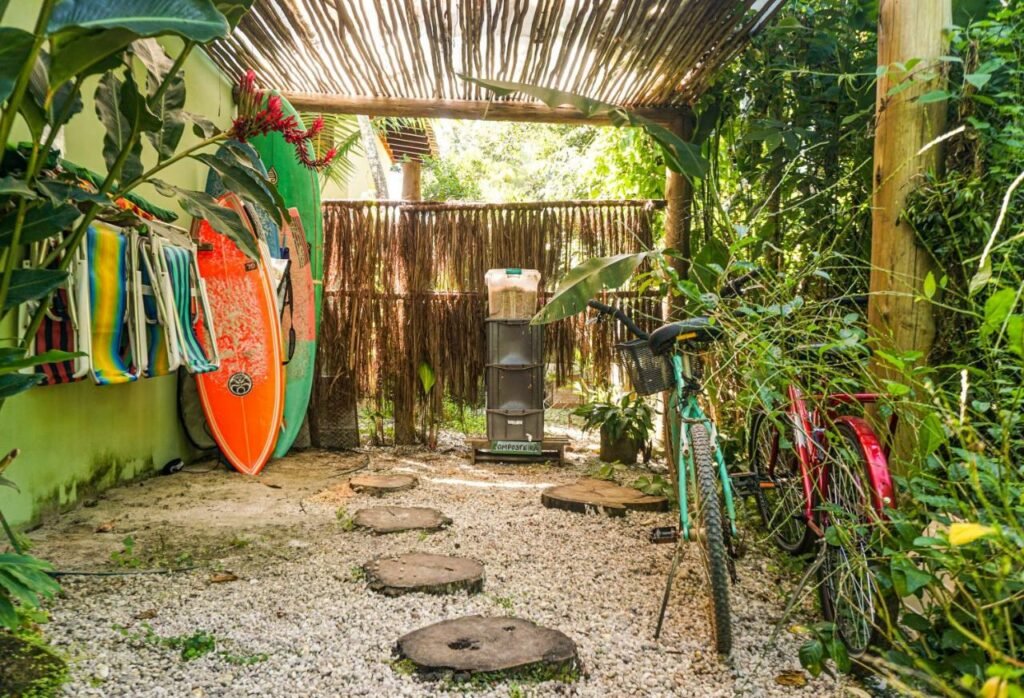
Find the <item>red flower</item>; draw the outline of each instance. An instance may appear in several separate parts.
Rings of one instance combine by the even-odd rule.
[[[234,120],[228,135],[232,138],[244,142],[253,137],[274,132],[280,133],[286,141],[295,147],[298,158],[303,164],[312,169],[321,169],[331,162],[336,154],[336,149],[332,148],[321,158],[310,157],[310,153],[314,152],[311,140],[321,132],[324,126],[323,116],[318,116],[307,130],[298,129],[298,122],[295,116],[284,117],[282,106],[282,97],[273,93],[264,101],[265,92],[256,87],[256,76],[254,71],[248,70],[238,83],[238,117]]]

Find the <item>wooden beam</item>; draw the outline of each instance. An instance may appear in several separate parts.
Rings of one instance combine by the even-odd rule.
[[[881,346],[900,351],[921,350],[926,356],[933,341],[935,329],[931,304],[923,300],[922,283],[932,266],[930,255],[917,244],[914,231],[901,218],[909,193],[920,183],[922,174],[940,167],[940,147],[921,150],[944,131],[947,102],[921,104],[916,100],[921,94],[944,87],[945,74],[939,57],[947,53],[948,43],[943,31],[951,24],[951,0],[882,0],[879,11],[878,64],[890,68],[877,82],[870,286],[869,321],[871,333]],[[876,360],[873,371],[882,379],[896,379],[885,361]],[[898,71],[893,64],[920,60],[909,73]],[[907,439],[898,434],[896,446],[897,455],[906,455]],[[907,80],[915,81],[911,87],[892,96],[889,90]]]
[[[378,116],[417,118],[437,118],[603,125],[612,124],[607,115],[586,116],[572,107],[551,108],[537,102],[410,99],[306,93],[282,91],[280,92],[299,112],[355,114]],[[631,112],[665,125],[678,118],[679,112],[677,108],[636,108]]]

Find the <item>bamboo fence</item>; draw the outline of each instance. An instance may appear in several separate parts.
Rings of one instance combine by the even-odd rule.
[[[386,403],[416,403],[422,425],[430,429],[442,420],[444,396],[469,407],[482,405],[487,302],[484,274],[491,268],[517,267],[541,270],[544,297],[552,292],[557,280],[574,265],[589,258],[651,249],[656,212],[664,206],[663,201],[580,201],[480,204],[345,200],[324,202],[325,258],[324,299],[318,358],[318,380],[314,408],[320,432],[331,428],[336,415],[353,413],[356,402],[370,403],[383,413]],[[592,384],[605,384],[611,371],[615,326],[586,326],[583,316],[547,325],[545,336],[546,359],[559,386],[580,378]],[[660,317],[660,298],[623,295],[622,301],[639,317]],[[429,367],[437,383],[427,395],[420,379],[421,366]]]

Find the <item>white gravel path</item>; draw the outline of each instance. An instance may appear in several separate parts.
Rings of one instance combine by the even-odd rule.
[[[620,520],[547,509],[540,506],[538,485],[573,481],[583,468],[470,466],[462,456],[380,450],[361,456],[311,452],[273,463],[258,482],[219,470],[158,478],[112,491],[90,508],[81,508],[34,532],[35,553],[53,560],[60,569],[118,569],[108,558],[127,534],[136,540],[134,553],[144,567],[189,552],[204,568],[172,575],[64,578],[65,595],[54,604],[46,634],[71,659],[72,677],[67,696],[440,696],[464,694],[465,687],[426,682],[396,670],[391,653],[398,636],[433,622],[469,614],[513,614],[562,631],[577,641],[585,673],[576,683],[498,684],[469,691],[475,696],[692,696],[843,695],[833,678],[810,679],[801,689],[776,684],[780,671],[800,669],[795,655],[800,639],[784,631],[774,648],[767,643],[794,579],[777,571],[768,547],[759,546],[738,563],[741,580],[733,596],[735,649],[731,661],[722,661],[711,652],[696,549],[689,552],[681,566],[662,639],[655,643],[651,633],[673,547],[647,543],[650,526],[671,524],[671,515],[632,514]],[[343,471],[369,458],[368,470],[418,473],[420,487],[386,497],[387,504],[436,507],[455,521],[448,530],[428,535],[412,532],[381,536],[346,530],[335,514],[339,504],[309,498],[328,487],[337,488],[337,501],[349,514],[383,500],[345,492]],[[486,564],[485,590],[480,595],[386,597],[368,591],[356,570],[370,558],[412,551],[471,556]],[[185,663],[178,651],[144,639],[147,624],[161,638],[206,631],[216,637],[218,651]],[[239,657],[266,654],[266,660],[246,666],[230,662],[221,652]],[[233,571],[238,581],[210,583],[216,569]],[[112,532],[95,533],[98,525],[112,522]]]

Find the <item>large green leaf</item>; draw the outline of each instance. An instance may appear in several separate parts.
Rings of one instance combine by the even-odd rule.
[[[992,294],[986,301],[984,307],[984,318],[980,331],[983,339],[987,339],[992,333],[1000,329],[1011,313],[1017,298],[1016,289],[1004,288]]]
[[[61,362],[70,360],[85,355],[80,352],[68,352],[60,350],[50,350],[37,355],[25,356],[22,348],[8,348],[0,357],[0,374],[7,374],[26,368],[44,364]]]
[[[173,62],[155,39],[140,39],[133,44],[133,51],[146,67],[147,73],[147,104],[149,109],[160,121],[159,128],[146,134],[156,151],[161,162],[173,156],[184,132],[185,120],[183,108],[185,102],[186,90],[184,78],[180,73],[169,78],[169,83],[166,90],[158,98],[157,93],[173,66]]]
[[[77,34],[65,41],[55,41],[48,79],[50,86],[61,85],[74,77],[81,78],[111,70],[121,64],[123,51],[137,36],[127,29],[110,29]]]
[[[0,195],[11,196],[17,196],[23,198],[37,198],[37,196],[27,185],[25,180],[11,176],[5,176],[0,179]]]
[[[627,120],[630,125],[642,127],[661,148],[666,162],[666,166],[673,171],[691,178],[702,179],[707,175],[709,164],[702,154],[699,147],[682,139],[668,129],[645,118],[629,114]]]
[[[144,172],[141,158],[142,146],[136,132],[155,132],[161,128],[161,122],[150,110],[139,90],[131,71],[127,71],[124,80],[119,79],[112,71],[102,77],[95,93],[96,113],[105,128],[103,144],[103,155],[107,169],[112,169],[124,149],[131,149],[119,174],[119,180],[123,182],[134,180]]]
[[[665,127],[616,105],[568,92],[529,84],[507,81],[485,80],[460,75],[463,79],[491,90],[500,96],[521,93],[539,100],[551,108],[568,106],[577,109],[584,117],[607,116],[615,126],[630,126],[642,128],[661,148],[669,169],[692,178],[703,178],[707,174],[708,162],[701,154],[699,147],[682,139]]]
[[[649,253],[642,252],[634,254],[624,254],[608,257],[591,259],[572,269],[561,281],[555,294],[543,308],[532,319],[531,324],[547,324],[577,314],[586,308],[586,303],[604,289],[614,289],[623,285]]]
[[[20,112],[25,120],[36,140],[42,140],[42,134],[45,127],[58,128],[63,125],[83,109],[80,91],[71,84],[64,84],[50,93],[49,77],[51,58],[47,52],[41,51],[38,56],[30,78],[28,98],[22,101]]]
[[[0,375],[0,400],[6,399],[20,393],[28,390],[36,385],[43,378],[42,374],[36,374],[8,373]]]
[[[35,39],[32,34],[23,30],[10,27],[0,27],[0,102],[5,101],[11,94],[22,68],[28,60]]]
[[[25,302],[45,297],[67,279],[67,272],[58,270],[40,269],[15,269],[12,274],[8,295],[3,307],[0,311],[4,312]]]
[[[40,205],[32,206],[25,215],[19,241],[20,244],[26,244],[42,240],[69,228],[74,221],[79,217],[80,213],[76,207],[68,204],[62,204],[56,205],[50,202],[45,201]],[[8,246],[12,243],[17,214],[17,210],[12,210],[0,219],[0,248]]]
[[[55,203],[70,201],[91,202],[110,207],[113,203],[109,198],[94,192],[88,191],[78,184],[57,180],[39,180],[36,185]]]
[[[227,189],[234,192],[244,199],[258,206],[281,222],[287,221],[287,209],[282,198],[275,187],[254,170],[239,163],[229,156],[224,149],[216,154],[199,154],[193,157],[208,166],[219,174]]]
[[[203,192],[186,190],[155,179],[152,183],[163,193],[169,197],[177,193],[179,203],[186,212],[197,218],[207,220],[215,231],[229,238],[248,256],[254,259],[260,258],[257,242],[253,233],[236,212],[219,204],[213,197]]]
[[[215,0],[214,3],[218,11],[222,13],[232,29],[237,26],[242,17],[250,10],[255,0]]]
[[[493,92],[499,96],[507,96],[517,93],[521,93],[539,100],[551,108],[566,106],[574,108],[587,117],[610,114],[621,109],[615,105],[576,94],[546,87],[517,82],[480,79],[461,74],[458,76],[467,81],[481,86]]]
[[[133,126],[124,113],[122,106],[124,82],[112,72],[108,72],[100,80],[95,93],[95,108],[97,116],[106,129],[103,141],[103,157],[108,170],[112,168],[123,150],[130,148],[130,152],[123,166],[122,179],[134,179],[131,174],[140,175],[143,170],[141,159],[142,145],[138,140],[132,141]]]
[[[126,29],[142,37],[174,34],[203,43],[226,35],[229,31],[228,22],[211,0],[80,0],[61,0],[52,14],[47,30],[51,34],[78,28],[85,29]]]

